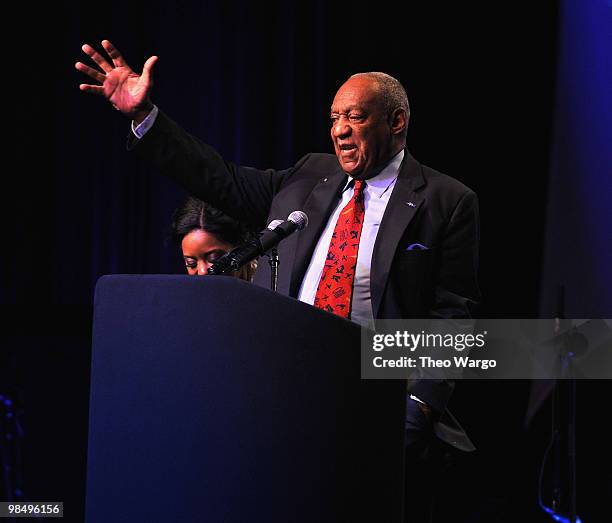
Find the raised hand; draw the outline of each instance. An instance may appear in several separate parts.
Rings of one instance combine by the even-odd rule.
[[[75,63],[75,68],[99,83],[99,85],[83,84],[79,86],[82,91],[103,96],[119,111],[133,120],[140,121],[149,113],[152,107],[150,96],[153,86],[152,69],[157,60],[157,56],[151,56],[144,64],[142,73],[140,75],[134,72],[125,61],[117,49],[107,40],[102,40],[102,46],[112,61],[112,64],[91,46],[87,44],[82,46],[82,50],[97,64],[101,71],[80,62]]]

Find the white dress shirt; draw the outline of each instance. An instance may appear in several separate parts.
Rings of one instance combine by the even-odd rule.
[[[378,175],[366,181],[364,192],[365,200],[365,213],[359,246],[353,291],[351,313],[351,320],[362,325],[372,326],[374,320],[371,302],[370,277],[371,262],[374,247],[380,224],[393,189],[395,185],[404,154],[402,149]],[[334,211],[331,215],[315,249],[298,294],[298,299],[309,304],[313,304],[332,236],[339,214],[353,196],[353,180],[349,178],[343,190],[342,197]]]
[[[136,125],[133,120],[131,124],[132,131],[137,138],[140,140],[153,125],[157,117],[159,111],[156,105],[154,105],[151,111],[140,124]]]

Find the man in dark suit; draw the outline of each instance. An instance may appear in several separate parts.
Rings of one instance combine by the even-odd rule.
[[[112,63],[87,44],[82,48],[102,71],[77,62],[76,67],[101,85],[81,84],[81,90],[105,96],[115,108],[133,120],[128,147],[165,174],[181,183],[189,192],[258,230],[274,219],[285,219],[292,210],[303,210],[309,217],[309,227],[279,244],[281,263],[278,291],[317,306],[323,297],[322,284],[331,259],[335,259],[334,247],[340,216],[359,207],[356,260],[350,268],[350,285],[338,293],[348,295],[348,307],[341,312],[330,306],[322,307],[368,326],[375,319],[424,318],[467,318],[480,297],[476,277],[478,242],[478,210],[476,194],[459,182],[418,163],[405,148],[409,114],[407,95],[399,82],[385,73],[363,73],[350,77],[339,89],[331,106],[331,136],[336,154],[308,154],[287,171],[260,170],[229,164],[213,149],[188,134],[151,103],[152,70],[157,58],[149,57],[140,76],[132,71],[109,41],[101,42]],[[413,384],[409,394],[407,420],[407,450],[414,478],[415,465],[425,457],[434,432],[449,444],[468,451],[472,445],[445,410],[454,384],[445,380],[421,380]],[[270,269],[262,263],[254,282],[268,286]],[[429,485],[422,478],[410,487],[413,492]],[[411,510],[411,521],[425,521],[427,516]]]

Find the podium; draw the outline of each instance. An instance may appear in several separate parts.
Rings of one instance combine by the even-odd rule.
[[[130,522],[281,523],[381,521],[401,522],[403,489],[403,444],[406,386],[402,381],[360,379],[360,329],[357,325],[266,289],[229,277],[150,276],[120,275],[101,277],[95,295],[87,480],[86,523]]]

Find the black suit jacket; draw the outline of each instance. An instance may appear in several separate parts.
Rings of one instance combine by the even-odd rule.
[[[372,309],[376,319],[422,318],[468,318],[480,295],[476,279],[479,227],[477,198],[474,192],[458,181],[420,164],[406,151],[399,175],[379,229],[372,257],[371,282]],[[303,210],[309,216],[309,227],[281,242],[279,249],[281,262],[278,286],[279,292],[296,298],[318,239],[337,203],[347,178],[333,154],[307,154],[293,167],[282,171],[253,169],[226,162],[215,150],[187,133],[160,111],[155,123],[141,141],[130,136],[128,146],[150,164],[185,187],[188,191],[256,229],[261,229],[273,219],[285,219],[292,210]],[[415,383],[410,391],[441,413],[444,412],[453,387],[450,381],[423,380]],[[269,266],[261,263],[254,282],[264,286],[269,286]],[[413,242],[426,246],[428,250],[406,250]]]

